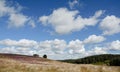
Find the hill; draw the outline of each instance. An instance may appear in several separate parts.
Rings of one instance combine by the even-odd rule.
[[[25,55],[11,54],[0,54],[0,58],[5,58],[14,60],[19,61],[25,63],[33,63],[33,64],[45,61],[49,61],[51,60],[40,57],[29,56]]]
[[[39,57],[28,56],[24,55],[8,54],[0,54],[0,72],[120,72],[120,67],[118,66],[100,66],[88,64],[71,64],[57,61],[46,59]]]
[[[73,63],[78,64],[95,64],[99,65],[97,64],[102,65],[111,65],[120,66],[120,55],[108,54],[103,54],[101,55],[97,55],[85,57],[86,58],[75,59],[61,60],[63,62]],[[113,64],[113,61],[114,61],[117,62]],[[115,61],[115,60],[116,60],[117,61]]]

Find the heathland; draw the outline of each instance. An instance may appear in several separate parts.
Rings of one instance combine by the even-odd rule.
[[[73,64],[62,62],[57,61],[53,60],[46,59],[41,57],[36,57],[23,55],[9,54],[0,54],[0,72],[120,72],[120,66],[111,66],[101,65],[85,64]]]

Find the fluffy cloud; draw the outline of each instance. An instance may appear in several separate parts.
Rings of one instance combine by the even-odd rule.
[[[63,53],[65,48],[66,48],[66,41],[62,40],[54,39],[56,40],[52,41],[52,50],[57,53],[61,53],[62,54]]]
[[[108,53],[106,49],[107,48],[101,47],[96,47],[98,46],[94,47],[93,49],[89,50],[84,53],[85,56],[95,55],[100,54],[107,54]]]
[[[12,27],[18,27],[16,28],[21,27],[27,24],[27,22],[31,21],[30,17],[29,17],[25,15],[20,12],[22,9],[22,5],[21,7],[18,3],[15,8],[15,6],[9,6],[9,3],[8,2],[4,0],[0,0],[0,17],[7,16],[8,17],[8,21],[7,21],[9,25],[7,26]],[[30,25],[33,26],[33,24]],[[34,23],[34,25],[35,25],[35,24]]]
[[[28,55],[32,55],[36,53],[36,51],[29,48],[23,47],[17,47],[11,46],[13,47],[9,47],[1,48],[0,53],[6,53],[19,54]]]
[[[84,45],[82,41],[78,40],[74,40],[76,41],[70,41],[68,45],[69,50],[70,49],[69,53],[71,54],[78,53],[79,54],[80,53],[84,53],[85,51]]]
[[[33,40],[22,39],[18,41],[9,39],[4,39],[6,40],[1,40],[0,43],[2,45],[8,46],[12,46],[25,47],[33,47],[37,45],[37,42]]]
[[[55,53],[58,54],[56,53],[60,54],[58,53],[63,53],[65,48],[66,48],[66,44],[67,45],[65,41],[63,40],[56,39],[54,40],[48,40],[40,42],[39,47],[40,48],[44,49],[51,50]]]
[[[112,35],[120,32],[120,18],[117,17],[113,15],[109,16],[107,16],[102,20],[100,24],[100,28],[103,30],[103,34],[106,35]]]
[[[39,42],[33,40],[23,39],[16,41],[18,40],[4,39],[6,40],[1,40],[0,43],[1,47],[2,45],[0,52],[3,53],[13,53],[20,54],[31,55],[35,53],[39,54],[41,55],[46,54],[53,58],[53,56],[55,56],[54,59],[57,55],[58,56],[62,55],[60,56],[64,57],[64,55],[68,55],[69,58],[69,54],[82,54],[85,52],[85,49],[83,44],[82,41],[78,40],[74,40],[73,42],[73,40],[68,43],[66,41],[57,39],[51,40],[47,40]],[[70,53],[71,49],[73,51]]]
[[[109,48],[111,50],[120,50],[120,41],[119,40],[115,40],[117,41],[112,41],[114,42],[110,43]]]
[[[24,14],[11,14],[9,18],[9,27],[20,27],[24,26],[27,21],[28,21],[28,17],[23,15]]]
[[[106,39],[102,36],[90,35],[89,37],[84,40],[85,45],[86,44],[93,43],[99,43],[105,40]]]
[[[48,16],[43,16],[39,18],[39,21],[44,25],[50,25],[48,24],[52,25],[52,26],[54,29],[56,33],[61,34],[66,34],[71,32],[78,31],[82,29],[87,26],[92,26],[96,25],[99,20],[98,18],[100,17],[103,12],[102,10],[97,11],[94,15],[88,18],[84,18],[77,14],[79,13],[77,10],[73,11],[71,11],[66,8],[60,8],[55,10],[54,9],[53,13]]]
[[[17,48],[14,50],[22,48],[21,50],[25,51],[24,50],[24,48],[33,49],[34,50],[35,48],[35,51],[40,50],[47,50],[45,51],[50,50],[57,54],[57,53],[60,54],[58,53],[63,53],[65,48],[66,48],[66,44],[67,45],[65,41],[63,40],[56,39],[54,40],[48,40],[39,42],[32,40],[22,39],[18,41],[9,39],[4,39],[6,40],[1,40],[0,43],[1,46],[3,46],[7,47],[7,52],[9,50],[8,47],[12,48],[10,47],[14,48],[12,47]]]
[[[35,21],[31,19],[30,21],[29,19],[29,25],[33,26],[31,27],[34,28],[36,27],[35,22]]]
[[[4,39],[6,40],[1,40],[0,43],[0,53],[13,53],[20,54],[31,55],[35,54],[35,53],[40,55],[47,54],[50,59],[54,58],[55,59],[67,59],[72,57],[70,56],[75,56],[71,58],[77,58],[91,55],[100,54],[105,54],[109,52],[107,51],[115,50],[119,51],[120,49],[120,41],[118,40],[114,41],[110,43],[109,42],[109,47],[108,45],[104,45],[98,46],[94,45],[93,48],[89,49],[88,50],[86,44],[82,41],[78,40],[80,39],[74,40],[72,40],[68,42],[64,41],[66,40],[61,40],[57,39],[51,40],[40,41],[40,42],[32,40],[24,39],[19,40],[17,41],[18,40]]]
[[[108,51],[104,50],[105,48],[100,47],[96,47],[93,49],[93,53],[98,54],[106,54],[107,52]]]
[[[0,0],[0,17],[4,16],[5,15],[12,13],[15,13],[16,12],[13,7],[9,7],[6,5],[6,1],[4,0]]]

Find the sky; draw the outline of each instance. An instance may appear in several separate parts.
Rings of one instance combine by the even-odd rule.
[[[93,55],[104,54],[120,54],[120,0],[34,0],[0,0],[0,53],[10,53],[17,54],[30,55],[37,54],[42,57],[45,53],[47,55],[49,59],[59,60],[66,59],[73,59],[80,58]]]

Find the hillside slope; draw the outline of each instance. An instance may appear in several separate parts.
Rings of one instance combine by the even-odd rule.
[[[86,64],[79,64],[81,65],[72,64],[61,62],[50,60],[41,58],[37,58],[30,56],[19,55],[5,54],[0,54],[0,72],[120,72],[120,67],[118,66],[101,66]]]
[[[0,57],[3,58],[11,59],[25,63],[33,63],[34,64],[45,61],[49,61],[51,60],[40,57],[29,56],[25,55],[11,54],[0,54]]]
[[[101,64],[106,65],[112,65],[110,64],[113,59],[118,59],[115,61],[118,61],[118,64],[115,65],[120,66],[120,55],[108,54],[102,54],[100,55],[88,56],[88,57],[77,59],[61,60],[63,62],[65,62],[77,64],[99,64],[103,65]]]

